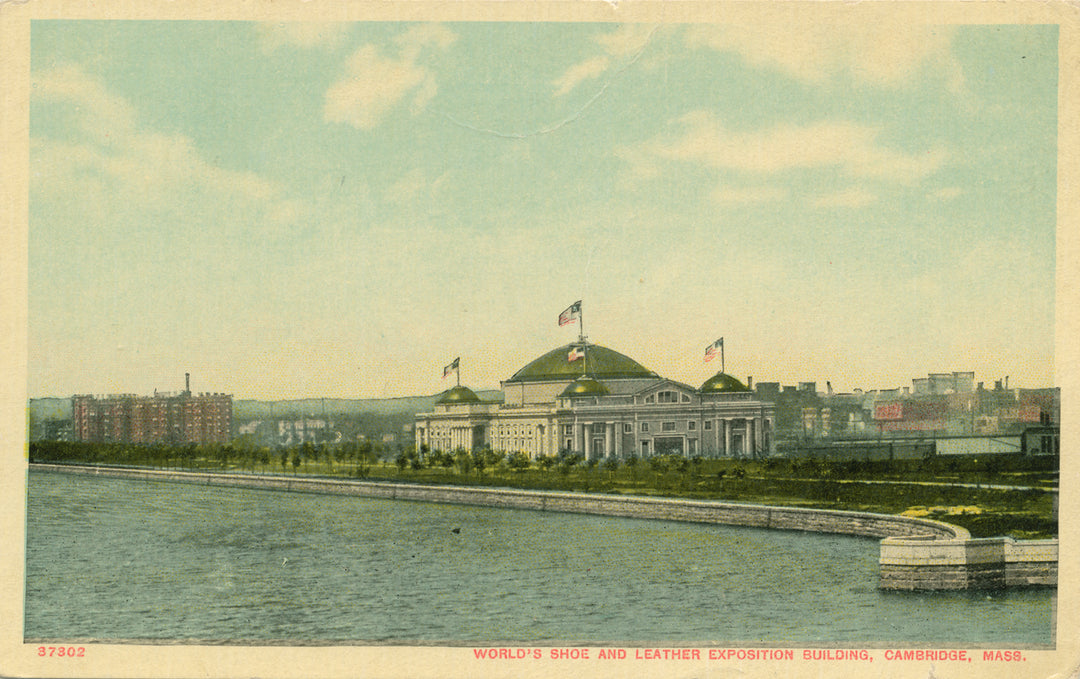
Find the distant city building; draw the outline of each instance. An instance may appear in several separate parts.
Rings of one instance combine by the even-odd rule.
[[[181,393],[156,393],[152,396],[125,394],[105,396],[79,395],[72,396],[72,427],[74,440],[87,442],[166,443],[226,443],[232,439],[232,396],[225,394],[192,394],[188,388]]]
[[[913,394],[918,395],[942,395],[952,393],[972,393],[974,386],[974,372],[953,372],[951,373],[931,373],[925,378],[916,378],[912,380],[913,386]]]
[[[276,420],[276,442],[281,445],[291,446],[306,443],[319,443],[338,440],[342,435],[334,429],[334,423],[328,420],[308,418],[300,418],[302,419]]]
[[[579,341],[553,350],[532,361],[501,384],[504,401],[482,401],[471,389],[458,385],[439,395],[433,412],[419,413],[416,418],[415,445],[441,451],[491,449],[506,452],[523,452],[532,458],[568,451],[582,454],[587,458],[647,456],[662,454],[741,457],[766,456],[773,452],[774,405],[758,399],[745,383],[721,371],[698,388],[661,377],[631,358],[604,346]]]
[[[931,373],[926,378],[912,378],[912,387],[868,390],[855,389],[852,393],[835,393],[827,380],[825,392],[817,392],[815,382],[800,382],[796,387],[761,381],[755,390],[759,399],[774,403],[776,418],[775,437],[782,447],[815,440],[872,437],[929,437],[1007,434],[1018,437],[1028,426],[1059,422],[1061,391],[1057,388],[1033,389],[1008,389],[1008,378],[995,381],[992,389],[986,389],[981,381],[976,386],[974,371],[958,371],[947,373]]]

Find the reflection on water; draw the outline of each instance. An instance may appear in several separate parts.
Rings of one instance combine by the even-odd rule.
[[[99,478],[32,471],[29,476],[25,634],[27,638],[290,640],[393,642],[550,642],[821,643],[1052,644],[1053,594],[1048,590],[919,594],[880,591],[876,588],[878,544],[870,539],[717,526]]]

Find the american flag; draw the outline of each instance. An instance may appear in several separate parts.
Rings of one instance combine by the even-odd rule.
[[[581,299],[570,306],[560,314],[558,320],[559,326],[562,326],[572,322],[580,317],[581,311]]]
[[[584,358],[584,348],[580,346],[572,347],[568,354],[567,358],[570,363],[580,358]]]
[[[459,365],[460,357],[453,360],[450,364],[444,367],[443,377],[444,379],[450,374],[459,369]]]
[[[708,361],[712,360],[723,347],[723,338],[720,338],[706,348],[704,360]]]

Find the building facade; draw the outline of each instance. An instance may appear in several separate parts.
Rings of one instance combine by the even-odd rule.
[[[674,454],[689,457],[765,457],[773,452],[774,405],[757,399],[747,386],[727,373],[717,373],[699,388],[663,378],[625,355],[599,345],[579,342],[557,348],[529,363],[502,383],[503,401],[483,401],[468,387],[457,386],[438,396],[433,412],[417,414],[415,433],[417,448],[443,451],[491,449],[508,453],[523,452],[531,458],[568,451],[592,458]]]
[[[153,396],[140,396],[125,394],[98,397],[90,395],[76,395],[72,397],[72,418],[73,440],[85,442],[118,442],[142,444],[157,443],[226,443],[232,440],[233,403],[231,395],[214,393],[194,394],[186,390],[178,393],[157,393]]]

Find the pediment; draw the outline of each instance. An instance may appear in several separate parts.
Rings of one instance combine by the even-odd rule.
[[[665,379],[640,391],[635,394],[635,401],[647,404],[687,404],[695,402],[697,395],[697,390],[690,386],[673,380]]]

